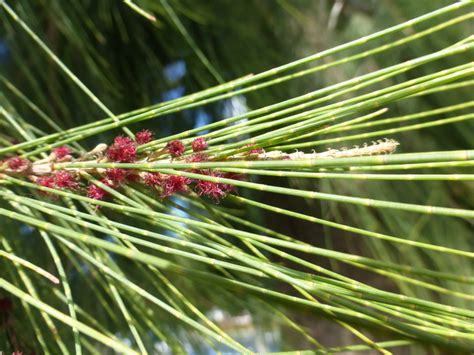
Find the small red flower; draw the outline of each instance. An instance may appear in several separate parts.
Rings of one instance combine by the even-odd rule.
[[[53,176],[41,176],[43,177],[39,177],[36,181],[36,185],[37,184],[44,187],[53,188],[55,187],[55,180]]]
[[[74,189],[78,187],[80,185],[79,184],[76,177],[73,173],[67,171],[61,170],[56,172],[55,173],[53,178],[54,180],[54,186],[58,188],[70,189]]]
[[[190,179],[185,177],[181,176],[170,175],[163,181],[161,185],[163,189],[161,197],[163,198],[171,195],[177,192],[187,192],[188,190],[187,186],[191,181]]]
[[[135,138],[136,141],[139,145],[147,143],[153,140],[154,136],[152,132],[149,130],[143,130],[136,133]]]
[[[185,147],[183,143],[179,140],[174,140],[170,142],[169,142],[166,147],[169,153],[173,156],[177,157],[181,156],[184,152],[185,151]]]
[[[131,138],[123,136],[118,136],[114,138],[114,144],[119,145],[125,145],[134,144],[134,142]]]
[[[147,185],[150,186],[161,185],[163,178],[160,173],[152,172],[144,174],[143,178],[143,182]]]
[[[71,154],[71,149],[66,146],[61,146],[52,150],[52,153],[54,153],[57,159],[61,159],[65,157],[66,156]]]
[[[222,184],[214,182],[203,180],[197,180],[196,185],[195,184],[196,191],[200,196],[204,195],[209,197],[213,199],[215,202],[219,201],[226,196],[226,191],[222,188]]]
[[[111,181],[115,187],[116,186],[121,185],[125,180],[129,174],[127,170],[123,169],[114,168],[112,169],[107,169],[106,171],[106,175],[107,179]]]
[[[137,151],[135,142],[131,139],[127,137],[120,136],[115,138],[114,144],[109,147],[107,151],[107,156],[111,161],[120,162],[133,162],[136,158]]]
[[[53,176],[42,176],[35,180],[35,183],[39,185],[40,186],[50,188],[55,188],[55,180]],[[54,195],[46,191],[39,190],[38,193],[41,197],[42,196],[53,198],[55,197]]]
[[[202,196],[204,195],[210,198],[216,202],[218,202],[222,199],[227,196],[228,193],[236,191],[236,187],[234,185],[230,184],[215,182],[203,180],[197,180],[196,183],[195,188],[198,195]],[[239,179],[242,177],[237,174],[231,173],[209,172],[201,171],[201,173],[206,175],[231,179]]]
[[[90,184],[88,188],[87,195],[87,197],[98,200],[102,200],[107,194],[107,192],[105,190],[98,186],[94,184]],[[106,184],[108,183],[105,181],[100,181],[102,182]]]
[[[22,158],[18,157],[14,157],[7,160],[7,164],[8,168],[14,171],[19,171],[23,170],[30,164],[29,160]]]
[[[208,148],[208,144],[205,138],[201,137],[197,137],[192,143],[192,148],[194,152],[199,152],[204,150]]]

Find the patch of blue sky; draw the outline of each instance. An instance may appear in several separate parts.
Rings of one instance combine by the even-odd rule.
[[[105,240],[112,243],[117,243],[116,239],[114,239],[116,238],[109,235],[107,235],[104,237],[104,241]]]
[[[20,233],[22,236],[26,236],[30,234],[34,231],[34,228],[26,224],[22,224],[20,227]]]
[[[11,52],[7,42],[4,40],[0,40],[0,63],[5,63],[9,61]]]
[[[83,263],[80,265],[83,272],[85,274],[89,273],[89,271],[90,269],[88,264],[84,263]]]
[[[118,243],[115,237],[109,235],[105,235],[104,238],[104,240],[111,243],[118,244]],[[118,257],[117,256],[115,253],[111,252],[107,252],[110,257],[114,260]]]
[[[159,341],[154,344],[154,350],[158,353],[156,354],[161,354],[165,355],[172,354],[172,348],[164,341]]]
[[[190,215],[181,209],[176,207],[170,206],[169,207],[169,213],[170,213],[174,216],[185,218],[187,219],[190,218]],[[177,198],[173,196],[169,197],[172,201],[180,206],[185,208],[189,207],[189,203],[188,203]],[[165,230],[164,233],[165,235],[176,238],[181,239],[181,238],[176,232],[169,230]],[[176,224],[183,227],[187,226],[183,223],[177,222]]]
[[[248,112],[248,108],[245,97],[241,95],[238,95],[224,101],[223,103],[223,107],[222,111],[224,118],[232,117],[244,114]],[[248,119],[243,119],[235,123],[245,122]]]
[[[209,113],[202,109],[203,108],[199,108],[195,110],[195,124],[194,128],[199,128],[209,124],[212,122],[212,118]],[[201,132],[198,133],[201,134],[205,134],[210,132],[209,130],[205,130]]]
[[[222,111],[224,119],[225,118],[233,117],[243,115],[249,111],[246,101],[245,97],[241,95],[235,96],[223,102],[223,106]],[[247,118],[243,118],[233,123],[234,125],[247,122],[248,120]],[[238,138],[240,140],[248,137],[248,135],[243,135]],[[232,139],[231,141],[236,141],[238,139]]]
[[[187,72],[187,68],[186,63],[184,60],[178,60],[176,61],[171,63],[165,66],[163,70],[163,73],[165,77],[168,82],[175,82],[181,79],[185,76]]]
[[[165,102],[179,98],[183,96],[185,92],[185,87],[183,86],[178,86],[174,88],[166,91],[161,94],[161,101]]]
[[[83,275],[87,275],[90,271],[90,268],[88,264],[84,262],[81,262],[79,265],[80,269],[81,267],[82,273]],[[75,279],[81,274],[74,268],[75,269],[71,269],[68,273],[68,278]]]
[[[120,333],[116,333],[115,335],[117,339],[118,339],[125,345],[129,347],[132,347],[134,344],[132,340],[132,338],[131,334],[123,335]]]
[[[175,216],[176,216],[184,218],[188,218],[190,217],[188,213],[179,208],[175,207],[170,207],[170,212]],[[189,207],[189,203],[186,201],[181,200],[172,196],[173,197],[170,197],[171,200],[178,205],[184,208],[188,208]]]

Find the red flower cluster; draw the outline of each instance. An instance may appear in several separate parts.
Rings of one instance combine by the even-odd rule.
[[[188,178],[181,176],[169,175],[161,184],[162,190],[161,197],[164,198],[170,196],[175,193],[180,192],[188,192],[188,186],[192,180]]]
[[[143,183],[149,186],[160,186],[162,181],[164,179],[160,173],[151,172],[149,173],[145,173],[143,177]]]
[[[191,179],[185,176],[162,174],[155,172],[138,172],[134,169],[113,168],[109,169],[87,170],[106,186],[115,189],[126,184],[135,183],[152,188],[158,192],[162,199],[177,193],[194,191],[200,196],[206,196],[217,202],[237,189],[231,184],[209,181],[198,179]],[[93,199],[101,200],[107,197],[108,193],[105,189],[92,183],[87,185],[79,180],[80,174],[67,170],[56,170],[44,176],[45,172],[51,171],[44,167],[37,170],[39,176],[35,176],[35,164],[26,159],[14,157],[0,162],[3,167],[15,172],[24,172],[40,186],[50,188],[64,190],[73,190],[84,194]],[[147,160],[150,156],[157,157],[153,153],[145,152],[138,154],[137,146],[151,142],[154,138],[151,131],[143,130],[135,134],[135,139],[122,136],[116,137],[113,142],[105,151],[105,155],[108,161],[120,163],[132,163],[142,159]],[[208,147],[208,143],[204,137],[197,137],[191,142],[192,153],[181,159],[187,148],[180,139],[171,141],[158,154],[168,153],[174,158],[183,161],[196,163],[209,161],[211,157],[204,152]],[[49,163],[67,158],[74,162],[71,149],[65,145],[52,150],[49,159]],[[218,178],[240,179],[240,175],[209,170],[196,170],[192,169],[187,171]],[[260,148],[253,150],[248,154],[259,151]],[[51,196],[47,192],[42,195]],[[49,164],[42,161],[40,164]]]
[[[60,160],[69,155],[71,155],[71,149],[66,146],[61,146],[52,150],[52,153],[54,153],[56,158],[56,159]]]
[[[90,184],[87,191],[87,197],[98,200],[100,200],[104,199],[105,196],[106,198],[107,193],[105,190],[98,186],[94,184]]]
[[[135,136],[136,143],[140,145],[148,143],[153,140],[154,136],[152,132],[149,130],[144,130],[137,132]]]
[[[77,178],[73,173],[67,171],[62,170],[55,172],[53,176],[55,187],[65,189],[76,189],[79,185]]]
[[[106,154],[108,159],[115,162],[134,162],[137,157],[137,145],[145,144],[153,140],[154,137],[152,132],[148,130],[143,130],[136,133],[135,140],[128,137],[120,136],[116,137],[113,144],[108,148]]]
[[[166,148],[171,155],[175,157],[178,157],[182,155],[185,151],[185,147],[183,143],[179,140],[173,140],[167,144]],[[205,138],[201,137],[197,137],[191,144],[191,147],[194,153],[200,152],[207,149],[208,148],[208,144]]]
[[[174,140],[170,142],[169,142],[166,147],[168,151],[172,156],[177,157],[178,157],[184,154],[185,148],[184,144],[179,140]]]
[[[19,171],[23,170],[30,164],[29,160],[22,158],[18,157],[14,157],[12,158],[11,158],[6,161],[8,168],[14,171]]]
[[[195,185],[196,191],[200,196],[206,196],[212,199],[217,202],[224,198],[228,193],[236,191],[236,189],[234,185],[203,180],[197,180]],[[200,173],[210,176],[221,178],[233,179],[240,180],[242,176],[232,173],[211,172],[207,172],[200,171]]]
[[[124,169],[119,169],[116,168],[112,169],[107,169],[106,172],[106,181],[107,179],[109,185],[115,187],[117,187],[127,182],[135,182],[139,180],[140,179],[139,175],[132,171]]]
[[[73,190],[79,188],[79,183],[76,175],[70,172],[63,170],[59,170],[52,175],[39,177],[36,181],[37,184],[44,187],[62,189],[68,189]]]
[[[168,175],[163,175],[159,173],[152,172],[150,173],[145,173],[142,178],[144,184],[150,186],[162,189],[161,190],[161,198],[167,197],[177,192],[188,192],[188,185],[193,181],[185,177],[180,176]]]
[[[116,162],[132,162],[136,160],[137,151],[136,142],[128,137],[120,136],[115,138],[114,142],[108,149],[106,153],[109,160]]]
[[[122,184],[126,179],[129,173],[127,170],[114,168],[115,169],[107,169],[106,171],[106,175],[107,179],[111,181],[113,185],[118,186]]]
[[[208,148],[208,144],[205,138],[201,137],[197,137],[192,143],[192,146],[193,152],[200,152],[207,149]]]
[[[37,184],[44,187],[53,188],[55,187],[55,180],[53,176],[41,176],[43,177],[39,177],[36,181]]]

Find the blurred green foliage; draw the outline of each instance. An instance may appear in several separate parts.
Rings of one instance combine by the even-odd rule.
[[[120,1],[110,0],[63,1],[59,0],[23,0],[10,5],[81,80],[116,114],[148,106],[168,98],[190,93],[218,84],[218,79],[212,74],[189,44],[186,36],[193,40],[224,81],[265,70],[387,27],[451,3],[445,0],[347,1],[280,0],[276,1],[254,0],[174,0],[168,2],[188,33],[184,37],[160,1],[142,0],[134,2],[157,17],[155,22],[147,20]],[[56,66],[6,14],[0,11],[0,73],[64,129],[99,120],[105,116]],[[307,201],[300,203],[283,196],[268,197],[274,205],[291,206],[313,215],[320,215],[364,228],[409,239],[471,251],[474,241],[459,236],[473,235],[472,221],[445,217],[435,218],[406,213]],[[461,38],[472,32],[472,21],[430,36],[428,40],[415,41],[402,49],[380,54],[340,68],[332,69],[247,95],[244,103],[253,109],[263,106],[441,49]],[[457,182],[455,189],[450,182],[410,182],[404,181],[356,182],[340,180],[305,181],[290,179],[288,185],[342,194],[433,205],[449,205],[473,210],[472,182]],[[313,228],[301,234],[315,244],[337,245],[338,249],[365,255],[376,255],[379,259],[437,270],[459,270],[468,275],[473,275],[473,263],[465,259],[453,260],[451,255],[437,255],[436,259],[415,248],[396,248],[372,239],[360,239],[322,228]],[[397,134],[401,152],[462,149],[472,148],[474,122],[468,121],[461,124]],[[409,114],[473,100],[472,87],[453,92],[417,97],[390,106],[386,117]],[[155,120],[150,128],[164,136],[194,127],[203,113],[197,109]],[[41,131],[50,132],[50,128],[32,113],[31,109],[3,82],[0,101],[3,106],[13,107],[35,127]],[[284,231],[290,229],[298,234],[306,225],[302,222],[285,220],[273,221],[273,215],[260,212],[252,214],[251,219]],[[445,60],[452,62],[434,62],[396,77],[392,84],[458,64],[454,57]],[[434,295],[402,282],[381,285],[378,278],[368,274],[365,282],[428,299]],[[192,297],[208,300],[209,307],[218,305],[226,299],[225,295],[217,295],[205,287],[199,287],[201,294]],[[220,305],[236,313],[244,308],[257,315],[260,304],[249,304],[242,298],[242,304]],[[221,119],[226,109],[220,104],[212,104],[204,109],[209,120]],[[328,334],[332,329],[328,322],[318,324],[300,315],[301,324]],[[474,292],[473,286],[440,281],[441,286],[469,294]],[[97,306],[96,295],[83,294],[85,308]],[[110,139],[110,134],[87,139],[88,147]],[[36,254],[38,239],[31,242],[31,261],[42,256]],[[469,307],[472,303],[458,299],[458,307]],[[165,317],[160,321],[167,322],[173,327],[173,322]],[[269,321],[262,316],[261,325]],[[355,272],[348,267],[346,273]],[[356,140],[350,144],[364,143]]]

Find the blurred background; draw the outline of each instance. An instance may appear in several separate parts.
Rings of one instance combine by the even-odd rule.
[[[141,8],[155,15],[154,21],[145,18],[121,1],[109,0],[94,1],[23,0],[9,4],[84,83],[116,114],[127,112],[192,93],[252,73],[257,73],[377,31],[452,3],[447,0],[172,0],[167,1],[135,0]],[[16,90],[20,91],[64,129],[101,119],[104,115],[56,66],[4,12],[0,10],[0,72],[2,76],[0,98],[1,106],[12,107],[40,131],[51,132],[50,128],[34,114]],[[458,25],[419,41],[373,57],[227,100],[135,125],[131,129],[149,128],[162,137],[280,101],[443,48],[473,32],[473,22]],[[276,205],[379,232],[471,251],[474,241],[464,237],[473,234],[473,225],[461,219],[437,218],[401,212],[387,212],[268,194],[252,192],[252,197]],[[428,267],[434,270],[473,272],[473,265],[464,259],[456,260],[442,254],[435,259],[414,248],[388,247],[387,243],[380,243],[281,216],[277,218],[260,210],[233,211],[248,219],[315,245],[362,255],[374,256],[397,263]],[[381,181],[284,180],[275,178],[257,178],[264,182],[326,192],[433,205],[444,205],[473,209],[472,183]],[[202,294],[203,299],[209,299],[207,314],[238,340],[257,351],[281,351],[310,346],[300,336],[259,310],[260,305],[247,302],[242,294],[242,304],[225,304],[225,295]],[[472,149],[474,122],[397,134],[394,138],[400,142],[400,152],[464,149]],[[437,95],[422,96],[391,105],[385,118],[451,105],[474,99],[470,87]],[[337,324],[294,309],[294,319],[318,339],[324,339],[327,346],[350,344],[357,340]],[[354,278],[384,289],[430,299],[433,295],[403,282],[393,283],[379,276],[331,264],[326,260],[313,260]],[[412,77],[435,72],[456,63],[456,58],[449,58],[454,63],[434,62],[389,80],[393,83]],[[84,143],[91,148],[100,142],[108,142],[116,131],[87,139]],[[194,338],[193,352],[213,352]],[[467,293],[474,291],[458,284],[443,284]],[[395,353],[421,353],[421,348],[409,347]],[[157,352],[164,353],[172,351],[163,344],[157,344]],[[15,137],[0,134],[4,141],[14,143]],[[458,306],[470,307],[457,298]],[[316,148],[321,151],[330,146],[323,145]],[[365,141],[353,141],[348,144],[361,144]],[[377,339],[384,339],[384,334],[376,334]]]

